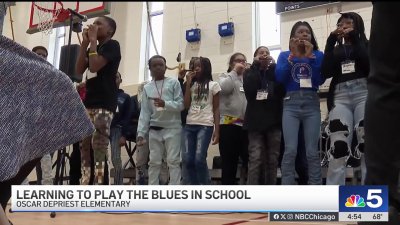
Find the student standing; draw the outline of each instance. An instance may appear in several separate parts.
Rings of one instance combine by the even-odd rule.
[[[306,21],[299,21],[292,27],[289,45],[290,51],[281,52],[278,59],[276,70],[276,79],[286,87],[286,95],[284,99],[282,124],[285,144],[285,150],[282,161],[282,185],[291,185],[295,184],[295,160],[297,153],[299,129],[300,123],[302,123],[308,164],[309,180],[309,184],[316,185],[322,183],[318,143],[320,132],[321,117],[319,97],[317,93],[320,85],[324,83],[324,80],[320,73],[323,56],[322,52],[318,50],[318,46],[311,26]]]
[[[141,109],[138,127],[138,135],[137,142],[138,146],[144,145],[146,141],[144,137],[149,133],[150,162],[149,160],[149,185],[159,185],[159,178],[163,156],[166,152],[167,157],[167,161],[170,177],[169,185],[176,185],[180,184],[181,178],[180,158],[181,140],[181,112],[183,109],[183,97],[180,85],[177,79],[165,77],[166,66],[166,62],[165,58],[159,55],[155,55],[149,59],[148,65],[153,78],[153,80],[144,86],[141,104]]]
[[[205,185],[210,184],[209,170],[207,164],[207,153],[210,142],[212,139],[212,144],[217,144],[219,141],[219,122],[220,118],[219,107],[219,93],[221,89],[218,83],[212,80],[212,69],[210,59],[203,57],[201,57],[194,62],[194,71],[189,73],[187,76],[185,96],[184,104],[186,109],[189,109],[185,127],[186,147],[183,156],[189,179],[189,184],[194,185]]]
[[[81,156],[82,160],[82,179],[81,184],[89,184],[91,171],[90,147],[92,143],[94,153],[95,167],[95,183],[99,184],[103,184],[104,180],[104,168],[108,150],[111,122],[117,106],[117,85],[115,81],[121,58],[120,46],[118,41],[111,39],[116,31],[116,23],[111,17],[101,16],[96,19],[93,24],[88,25],[83,31],[83,40],[80,49],[76,67],[77,73],[81,75],[87,70],[86,79],[86,94],[84,102],[88,113],[96,129],[92,136],[85,138],[82,142]]]
[[[242,160],[242,169],[246,170],[248,161],[248,140],[247,133],[243,128],[244,119],[246,110],[247,102],[243,86],[243,77],[246,67],[246,58],[244,54],[240,53],[235,53],[230,58],[229,63],[229,67],[226,73],[221,74],[218,82],[221,86],[220,99],[220,139],[219,148],[222,161],[222,185],[232,185],[236,184],[236,178],[239,156]]]
[[[365,163],[363,155],[364,149],[364,118],[365,104],[367,97],[367,79],[370,69],[368,54],[368,41],[365,34],[364,22],[359,14],[352,12],[342,13],[337,23],[337,29],[333,31],[327,39],[322,66],[322,73],[325,78],[333,77],[330,85],[328,98],[329,122],[327,129],[327,133],[330,139],[330,148],[328,152],[329,162],[327,177],[327,185],[345,185],[347,161],[351,155],[357,159],[361,159],[362,183],[364,183],[365,173]],[[353,153],[351,149],[352,145],[353,135],[356,135],[357,144]]]
[[[244,128],[248,130],[249,146],[249,167],[247,184],[252,185],[264,184],[271,185],[275,185],[276,181],[281,139],[282,104],[284,92],[283,86],[276,81],[275,74],[275,70],[276,66],[268,48],[264,46],[259,46],[254,53],[254,59],[250,69],[245,72],[244,79],[244,89],[248,103],[246,111],[245,122]]]

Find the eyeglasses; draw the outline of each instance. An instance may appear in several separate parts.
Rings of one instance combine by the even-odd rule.
[[[243,59],[236,59],[232,61],[235,61],[233,62],[240,63],[247,63],[247,61]]]
[[[353,21],[349,20],[351,21],[345,21],[337,24],[337,27],[344,27],[342,26],[346,25],[348,26],[353,25]]]

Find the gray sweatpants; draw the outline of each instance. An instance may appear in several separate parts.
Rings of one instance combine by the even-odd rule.
[[[182,128],[169,129],[165,128],[160,130],[156,130],[150,129],[149,136],[149,147],[150,151],[149,170],[149,185],[159,185],[159,177],[161,169],[162,160],[165,152],[167,156],[167,163],[169,171],[170,178],[169,185],[179,185],[181,182],[181,169],[180,165],[181,159],[180,155],[181,149],[181,136]]]
[[[137,146],[136,155],[136,184],[139,185],[148,185],[148,167],[150,151],[149,146],[148,140],[149,140],[148,136],[144,138],[147,140],[145,144],[141,146]],[[166,152],[165,152],[163,157],[159,179],[160,181],[160,185],[164,185],[168,184],[169,176],[168,171],[168,167],[166,161]]]

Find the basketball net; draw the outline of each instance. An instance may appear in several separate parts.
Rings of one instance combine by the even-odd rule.
[[[37,14],[39,22],[38,23],[38,30],[44,34],[46,35],[50,35],[51,34],[53,30],[53,26],[54,22],[55,22],[63,9],[63,5],[62,2],[53,2],[49,1],[51,2],[33,2],[33,4],[36,9]]]

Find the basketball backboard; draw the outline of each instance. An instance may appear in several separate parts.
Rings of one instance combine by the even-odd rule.
[[[67,1],[62,1],[60,2],[47,2],[46,7],[51,10],[61,7],[66,9],[70,8],[81,14],[86,15],[88,19],[100,16],[110,14],[110,8],[111,2],[95,2],[83,1],[79,2]],[[38,25],[40,21],[39,16],[39,10],[37,6],[38,4],[35,5],[32,1],[31,7],[29,27],[26,33],[31,34],[39,32]],[[54,21],[53,28],[67,26],[69,21],[68,19],[63,18],[60,16]],[[39,2],[42,3],[44,2]]]

